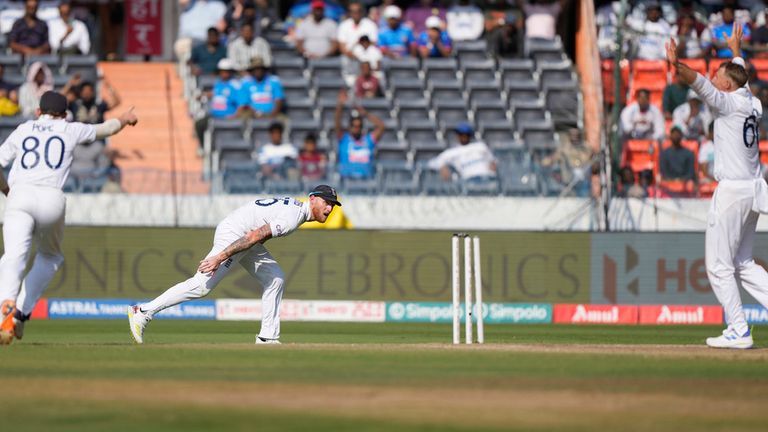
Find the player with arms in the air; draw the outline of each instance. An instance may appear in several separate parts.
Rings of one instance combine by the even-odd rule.
[[[205,259],[200,262],[197,273],[185,281],[178,283],[150,302],[131,307],[128,312],[129,326],[134,339],[139,344],[143,343],[143,332],[156,313],[183,302],[206,296],[229,272],[234,264],[238,263],[259,282],[263,289],[262,302],[262,323],[260,332],[254,341],[258,344],[279,344],[280,330],[280,318],[279,311],[285,277],[279,265],[263,245],[270,238],[286,236],[305,222],[312,221],[324,223],[335,206],[340,204],[335,189],[326,185],[319,185],[310,192],[308,200],[303,203],[291,198],[272,198],[253,201],[235,210],[219,223],[215,231],[213,246]]]
[[[719,183],[712,198],[707,223],[705,243],[706,267],[712,289],[725,311],[727,327],[720,336],[707,338],[707,346],[718,348],[752,348],[753,341],[742,307],[737,281],[758,301],[768,308],[768,273],[752,259],[753,249],[759,206],[768,188],[762,178],[758,144],[759,136],[758,125],[763,114],[760,101],[754,97],[747,85],[748,78],[741,52],[742,27],[736,22],[727,44],[733,55],[733,60],[722,64],[710,81],[678,60],[675,39],[667,44],[667,58],[683,83],[690,86],[710,108],[714,118],[714,143],[715,149],[714,176]]]
[[[7,184],[0,170],[0,181],[3,193],[7,195],[3,224],[4,253],[0,261],[0,344],[10,344],[14,337],[22,339],[25,320],[29,319],[33,308],[64,260],[61,250],[65,212],[65,197],[62,190],[69,173],[73,158],[73,150],[79,144],[104,139],[119,132],[127,125],[135,125],[138,119],[131,109],[117,118],[94,125],[66,121],[67,100],[64,96],[51,90],[42,95],[36,119],[28,121],[17,127],[0,147],[0,164],[4,167],[14,160]],[[31,269],[24,275],[33,238],[37,239],[37,252]]]

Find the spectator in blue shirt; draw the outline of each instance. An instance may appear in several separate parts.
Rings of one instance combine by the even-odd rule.
[[[711,29],[711,42],[710,46],[716,50],[716,58],[727,58],[729,59],[736,55],[744,56],[743,53],[732,54],[730,49],[727,49],[726,38],[731,36],[735,17],[734,7],[730,6],[725,6],[722,10],[721,15],[724,23]],[[743,37],[742,39],[745,44],[749,43],[751,39],[751,34],[748,26],[744,25],[743,28]]]
[[[354,116],[350,119],[348,131],[343,129],[341,123],[343,107],[347,101],[347,92],[343,89],[339,96],[335,113],[335,127],[339,141],[338,158],[338,167],[340,175],[345,178],[357,178],[362,179],[373,178],[375,171],[374,162],[375,148],[376,144],[384,133],[385,125],[380,118],[360,107],[356,108],[360,116]],[[363,118],[367,118],[374,126],[374,131],[363,134]]]
[[[276,117],[282,113],[284,104],[284,95],[282,85],[278,77],[267,73],[263,60],[259,57],[254,57],[248,69],[249,75],[245,77],[242,81],[238,99],[238,116],[249,115],[258,118],[262,118],[267,117],[272,118]]]
[[[402,12],[398,6],[390,5],[385,8],[383,13],[384,17],[387,21],[388,27],[379,33],[378,44],[384,56],[395,58],[399,58],[411,56],[416,56],[416,41],[411,30],[403,25],[401,21]]]
[[[449,57],[452,52],[452,47],[450,38],[445,31],[442,30],[442,22],[438,16],[430,16],[425,22],[426,30],[419,35],[418,46],[419,55],[423,58],[432,58]]]
[[[227,57],[227,49],[225,45],[221,43],[219,31],[214,26],[208,29],[206,42],[199,44],[192,49],[190,61],[193,74],[198,75],[210,75],[216,73],[219,61]]]
[[[235,68],[233,63],[229,59],[225,58],[219,61],[217,65],[217,70],[218,76],[214,83],[212,90],[208,93],[209,104],[209,108],[206,116],[196,121],[195,126],[196,133],[202,150],[204,134],[208,126],[209,118],[231,118],[237,113],[238,107],[238,93],[240,86],[239,81],[234,78]]]

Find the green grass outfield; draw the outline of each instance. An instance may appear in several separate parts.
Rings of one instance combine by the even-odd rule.
[[[633,431],[637,430],[764,431],[768,426],[768,350],[729,351],[706,349],[702,341],[722,329],[709,326],[560,326],[498,325],[486,327],[486,346],[450,346],[450,325],[416,324],[283,323],[283,346],[253,345],[258,323],[194,321],[154,321],[147,331],[145,346],[132,345],[126,321],[32,321],[23,342],[0,348],[2,430],[15,431],[280,431],[468,431],[491,430]],[[758,345],[768,346],[768,328],[758,327],[753,331]]]

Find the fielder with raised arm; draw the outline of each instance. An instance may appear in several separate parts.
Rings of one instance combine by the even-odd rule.
[[[753,341],[742,307],[737,281],[760,303],[768,308],[768,273],[754,261],[752,256],[756,226],[760,214],[768,211],[768,186],[762,178],[758,146],[759,136],[758,125],[762,116],[761,102],[754,97],[746,84],[748,79],[744,61],[740,56],[742,29],[739,24],[734,24],[732,35],[726,39],[734,58],[720,66],[710,81],[677,60],[677,45],[672,39],[667,45],[667,59],[685,84],[689,85],[710,108],[714,119],[714,143],[715,149],[714,176],[719,183],[712,198],[707,223],[705,243],[706,265],[710,283],[717,298],[724,308],[727,327],[720,336],[707,338],[707,346],[718,348],[752,348]]]
[[[117,133],[127,125],[136,125],[137,118],[131,109],[117,118],[94,125],[66,121],[67,102],[65,96],[49,90],[42,95],[37,113],[38,119],[28,121],[17,127],[0,147],[0,164],[4,167],[14,160],[7,184],[0,170],[0,180],[3,193],[7,195],[3,226],[4,253],[0,262],[0,344],[10,344],[14,336],[21,340],[25,321],[29,318],[35,304],[45,290],[64,260],[61,250],[65,212],[65,198],[62,189],[69,174],[74,148],[79,144],[103,139]],[[38,239],[37,252],[31,269],[24,275],[33,238]]]
[[[303,203],[291,198],[280,198],[260,199],[249,203],[237,209],[220,222],[215,230],[213,246],[205,259],[201,261],[197,273],[189,279],[170,288],[158,297],[148,303],[132,306],[128,312],[130,330],[136,342],[142,345],[144,329],[156,313],[180,303],[205,296],[229,273],[235,263],[239,263],[263,286],[262,305],[262,323],[260,332],[254,341],[258,344],[279,344],[280,330],[280,318],[279,311],[285,277],[279,265],[263,245],[269,238],[286,236],[308,221],[325,222],[335,206],[341,206],[334,188],[320,184],[309,193],[309,199]]]

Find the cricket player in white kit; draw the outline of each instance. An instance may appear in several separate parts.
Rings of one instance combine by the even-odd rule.
[[[233,265],[238,263],[259,282],[263,289],[262,302],[262,326],[255,342],[259,344],[267,343],[279,344],[280,330],[280,319],[279,310],[284,288],[285,276],[275,260],[262,244],[269,239],[288,235],[305,222],[312,221],[324,223],[336,205],[341,206],[335,190],[328,185],[318,185],[309,194],[309,199],[303,203],[291,198],[272,198],[253,201],[237,209],[220,222],[215,230],[213,246],[205,259],[201,261],[197,273],[189,279],[170,288],[158,297],[148,303],[133,306],[128,312],[129,326],[135,341],[142,345],[144,330],[155,314],[165,309],[186,301],[206,296],[231,270]]]
[[[707,272],[713,291],[724,308],[727,327],[720,336],[707,338],[706,342],[709,347],[746,349],[752,347],[753,341],[742,307],[737,281],[760,303],[768,308],[768,272],[755,262],[752,255],[757,221],[760,213],[768,211],[768,186],[762,178],[758,147],[759,136],[758,125],[763,114],[760,101],[753,96],[748,86],[744,60],[740,56],[742,29],[739,24],[734,24],[732,35],[726,41],[734,56],[732,60],[723,64],[710,81],[678,61],[674,39],[667,44],[667,58],[685,83],[689,85],[710,108],[714,118],[715,178],[719,183],[711,201],[706,231],[705,248]]]
[[[4,167],[13,161],[7,184],[2,190],[7,196],[3,225],[4,253],[0,261],[0,344],[9,344],[14,338],[22,339],[24,322],[28,319],[34,306],[63,262],[61,250],[65,210],[65,198],[62,188],[68,176],[73,158],[73,151],[78,144],[106,138],[119,132],[125,125],[136,125],[137,119],[131,109],[118,118],[94,125],[65,121],[67,103],[64,95],[49,91],[42,95],[37,119],[25,122],[12,132],[0,148],[0,164]],[[31,269],[24,275],[33,238],[38,239],[37,252]],[[5,180],[0,170],[0,184],[5,185]]]

